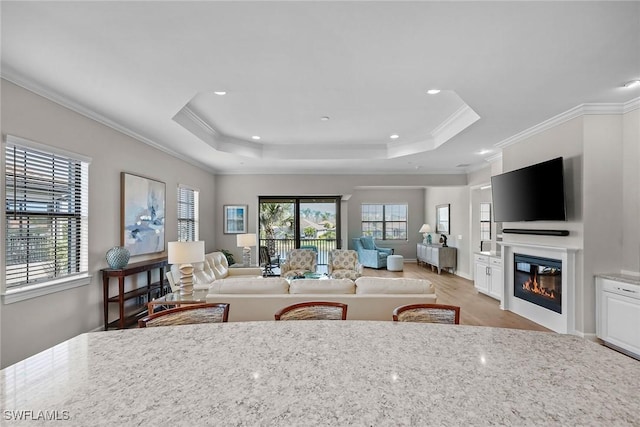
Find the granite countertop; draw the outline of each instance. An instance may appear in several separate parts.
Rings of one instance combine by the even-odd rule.
[[[4,425],[13,425],[17,414],[56,414],[65,426],[194,425],[364,425],[368,426],[401,425],[638,425],[640,421],[640,362],[580,337],[552,333],[472,326],[363,321],[271,321],[177,326],[86,333],[0,371],[0,402]]]
[[[493,257],[501,257],[501,252],[499,251],[476,251],[475,254],[488,256]]]
[[[640,277],[636,276],[622,274],[616,273],[606,273],[602,274],[596,274],[596,277],[599,277],[612,280],[619,281],[636,285],[640,285]]]

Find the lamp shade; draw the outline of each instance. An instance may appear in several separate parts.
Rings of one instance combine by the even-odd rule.
[[[250,233],[246,234],[238,234],[237,237],[237,246],[240,247],[249,247],[256,246],[257,244],[257,238],[255,233]]]
[[[419,231],[419,233],[428,233],[432,231],[432,230],[429,224],[423,224]]]
[[[197,241],[181,242],[177,241],[175,242],[168,242],[168,263],[173,264],[187,264],[204,261],[204,241]]]

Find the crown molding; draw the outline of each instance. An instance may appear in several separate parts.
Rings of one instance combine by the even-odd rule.
[[[472,124],[480,118],[466,103],[450,116],[431,133],[435,136],[422,140],[407,142],[406,141],[362,144],[327,144],[299,145],[255,142],[227,135],[216,129],[202,117],[196,109],[192,108],[189,102],[174,115],[173,121],[216,150],[233,154],[266,159],[305,159],[312,156],[318,159],[329,160],[338,158],[343,159],[363,160],[372,159],[390,159],[430,151],[435,149]]]
[[[465,103],[459,108],[459,109],[446,119],[438,126],[431,133],[434,143],[434,148],[438,147],[449,140],[480,119],[479,115]]]
[[[535,135],[550,129],[568,121],[586,115],[611,115],[616,114],[618,115],[625,114],[634,110],[640,108],[640,97],[631,100],[625,103],[587,103],[579,105],[567,111],[549,119],[524,131],[519,133],[496,144],[495,147],[503,148],[522,141]]]
[[[624,104],[623,109],[623,114],[626,114],[637,109],[640,109],[640,97],[633,99]]]
[[[502,159],[502,152],[500,152],[498,153],[493,155],[486,158],[485,160],[490,163],[493,163]]]
[[[74,112],[145,144],[206,171],[214,174],[218,171],[212,168],[174,151],[130,129],[125,127],[71,99],[42,85],[24,77],[15,72],[10,66],[3,65],[0,70],[0,78],[12,83]]]

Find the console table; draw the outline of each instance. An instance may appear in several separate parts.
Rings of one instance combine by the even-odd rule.
[[[151,301],[153,297],[161,296],[167,293],[168,282],[165,279],[165,268],[167,265],[167,258],[159,258],[130,264],[120,269],[107,268],[102,270],[103,282],[104,326],[105,330],[116,327],[120,329],[124,328],[129,325],[135,323],[140,315],[147,310],[146,302]],[[146,286],[140,286],[130,291],[125,292],[125,277],[147,272]],[[109,323],[109,307],[110,303],[117,304],[119,309],[119,317]],[[110,297],[109,286],[111,278],[118,278],[118,291],[116,295]],[[152,282],[152,270],[159,269],[159,276],[160,280],[157,282]],[[125,301],[138,298],[145,300],[141,302],[136,302],[125,308]]]
[[[432,269],[437,268],[439,275],[443,268],[450,268],[455,271],[457,264],[457,249],[453,247],[444,246],[436,244],[429,244],[417,243],[417,260],[418,264],[422,263],[426,265],[431,265]]]

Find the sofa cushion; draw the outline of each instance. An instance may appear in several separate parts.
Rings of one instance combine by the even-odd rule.
[[[292,281],[289,287],[289,294],[355,294],[355,285],[353,281],[349,279],[298,279]]]
[[[285,279],[279,278],[233,278],[231,279],[221,279],[213,282],[209,290],[210,294],[288,294],[289,284]]]
[[[228,271],[229,267],[226,257],[222,252],[214,252],[205,254],[205,263],[208,265],[206,267],[211,270],[214,275],[215,279],[224,279],[228,275]]]
[[[363,248],[369,250],[374,250],[375,248],[375,243],[372,237],[364,236],[360,238]]]
[[[423,279],[395,278],[369,277],[360,277],[355,281],[356,287],[356,294],[430,294],[435,293],[435,286],[429,280]]]

